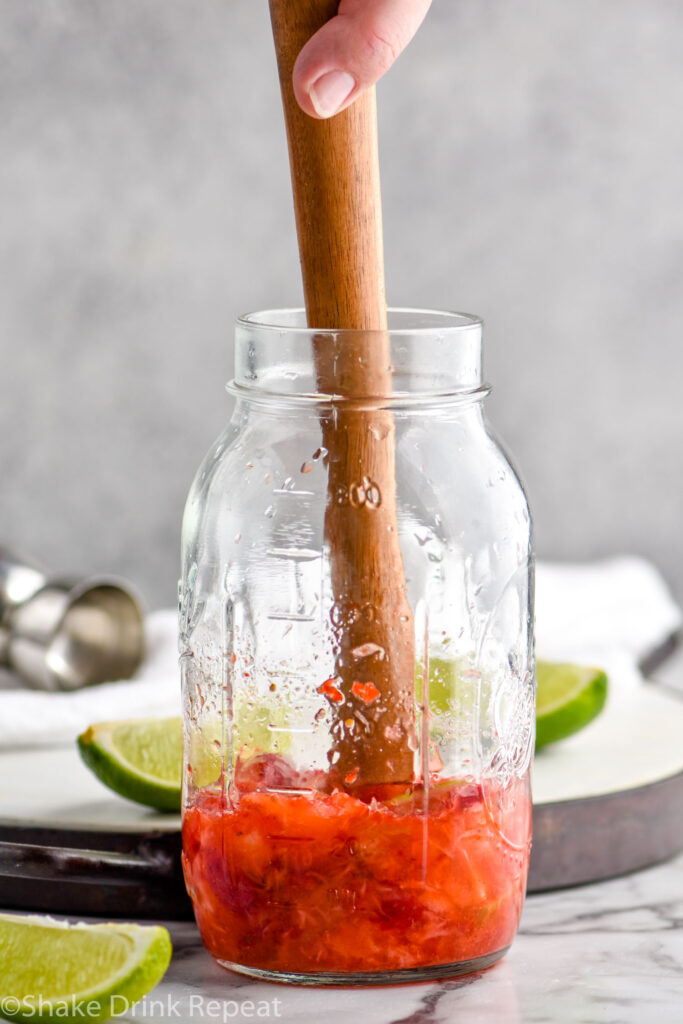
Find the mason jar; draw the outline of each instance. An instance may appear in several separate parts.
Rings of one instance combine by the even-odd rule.
[[[314,984],[399,982],[451,976],[484,968],[503,956],[518,928],[527,877],[531,829],[529,771],[534,742],[533,566],[529,507],[516,472],[485,421],[481,320],[454,312],[390,310],[388,332],[310,330],[300,309],[247,314],[236,325],[233,417],[204,460],[190,489],[183,525],[180,636],[184,718],[183,862],[186,881],[204,943],[220,965],[266,979]],[[345,394],[344,366],[380,349],[386,356],[383,392]]]

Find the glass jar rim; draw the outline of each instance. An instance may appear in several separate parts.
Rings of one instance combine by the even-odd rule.
[[[485,396],[489,390],[482,378],[482,319],[468,314],[408,308],[389,308],[387,329],[364,330],[308,327],[304,308],[291,308],[248,313],[238,318],[235,327],[235,376],[226,386],[229,392],[237,397],[268,401],[361,404],[368,402],[375,408],[379,402],[392,406],[473,401]],[[337,363],[344,352],[353,352],[354,367],[364,362],[373,350],[386,359],[386,388],[351,394],[344,380],[344,362]]]
[[[362,332],[367,334],[414,335],[425,335],[445,332],[456,334],[471,330],[482,331],[483,319],[473,314],[447,310],[413,307],[387,307],[389,322],[387,329],[372,329]],[[274,309],[249,312],[237,317],[236,324],[248,329],[292,333],[305,335],[340,336],[357,334],[359,330],[351,328],[324,328],[309,326],[305,323],[306,313],[304,307],[283,307]],[[396,326],[397,319],[406,319],[405,325]],[[295,322],[300,318],[304,323]]]

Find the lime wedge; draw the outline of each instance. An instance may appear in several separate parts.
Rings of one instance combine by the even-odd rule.
[[[0,961],[2,977],[0,996],[0,1016],[10,1020],[43,1021],[67,1021],[84,1020],[99,1022],[129,1010],[133,1004],[156,986],[169,966],[172,950],[170,936],[165,928],[127,924],[72,925],[47,917],[0,914]]]
[[[78,739],[78,746],[84,762],[104,784],[119,794],[131,800],[163,811],[176,812],[180,810],[182,759],[182,726],[180,717],[163,719],[145,719],[100,723],[90,726]]]
[[[537,748],[564,738],[580,730],[596,717],[604,707],[607,696],[608,679],[606,673],[600,668],[539,661],[537,667],[536,744]]]
[[[428,683],[430,709],[432,713],[443,714],[461,709],[470,711],[474,708],[479,695],[479,688],[483,685],[479,675],[470,671],[470,663],[465,659],[448,659],[437,656],[430,656],[429,663]],[[415,682],[417,702],[422,701],[424,667],[422,662],[417,662]]]

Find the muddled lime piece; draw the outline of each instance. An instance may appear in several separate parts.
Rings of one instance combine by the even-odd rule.
[[[454,709],[454,701],[462,708],[473,708],[477,699],[481,678],[479,674],[472,672],[467,658],[449,659],[432,655],[429,659],[428,685],[429,705],[432,713],[444,714]],[[424,684],[424,665],[419,661],[416,665],[416,698],[421,703]]]

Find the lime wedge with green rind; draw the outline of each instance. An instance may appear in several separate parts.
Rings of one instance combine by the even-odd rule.
[[[83,761],[105,785],[127,799],[166,812],[180,811],[182,762],[182,725],[180,717],[163,719],[145,719],[99,723],[91,726],[77,739],[79,750]]]
[[[536,749],[570,736],[585,727],[602,711],[607,699],[608,678],[604,670],[596,667],[580,666],[574,664],[539,661],[537,665]]]
[[[101,1022],[131,1009],[133,1005],[156,986],[165,974],[172,952],[170,936],[166,928],[131,924],[69,924],[47,917],[0,914],[0,961],[2,969],[2,986],[0,992],[0,1016],[8,1020],[72,1022],[78,1020]]]

